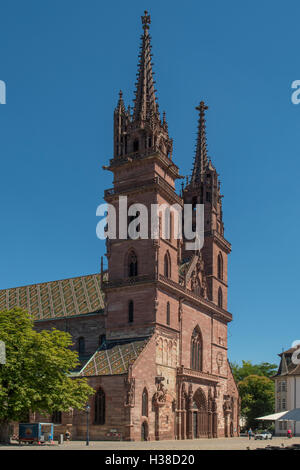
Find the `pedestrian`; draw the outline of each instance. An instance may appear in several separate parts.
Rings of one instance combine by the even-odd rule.
[[[290,438],[292,438],[292,433],[291,429],[288,429],[287,433],[287,437]]]
[[[249,440],[251,440],[251,438],[253,434],[251,427],[248,431]]]

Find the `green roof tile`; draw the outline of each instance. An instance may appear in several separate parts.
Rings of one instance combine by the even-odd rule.
[[[123,374],[127,372],[128,368],[137,358],[148,342],[149,338],[137,339],[125,342],[124,341],[108,343],[104,343],[94,354],[81,370],[78,375],[85,376],[112,375]]]
[[[103,293],[100,288],[100,274],[91,274],[93,275],[83,276],[67,279],[32,285],[0,290],[0,310],[8,310],[16,307],[20,307],[28,311],[31,316],[36,320],[43,320],[67,317],[100,311],[104,309],[104,298]]]

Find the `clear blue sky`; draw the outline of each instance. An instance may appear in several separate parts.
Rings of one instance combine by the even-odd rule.
[[[291,82],[300,78],[299,55],[299,2],[265,1],[156,1],[104,2],[97,0],[3,1],[1,5],[0,47],[1,51],[0,79],[7,83],[7,105],[0,105],[1,174],[0,289],[98,272],[105,244],[96,238],[96,206],[102,202],[104,189],[112,186],[111,175],[100,168],[112,156],[112,116],[120,87],[127,102],[132,101],[141,31],[140,15],[148,8],[152,19],[151,31],[160,111],[166,110],[170,133],[174,140],[174,159],[183,174],[189,174],[192,165],[197,123],[196,106],[202,98],[208,103],[207,130],[210,155],[221,176],[226,236],[233,245],[229,268],[229,309],[235,316],[229,330],[230,360],[276,361],[276,354],[299,338],[299,205],[300,107],[291,103]]]

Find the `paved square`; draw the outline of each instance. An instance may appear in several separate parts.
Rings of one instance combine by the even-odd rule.
[[[35,445],[25,445],[19,446],[18,444],[7,446],[0,446],[0,450],[79,450],[125,450],[129,451],[144,450],[168,450],[172,451],[179,450],[187,450],[191,451],[196,450],[254,450],[258,448],[263,448],[267,446],[278,446],[283,447],[295,444],[300,445],[300,437],[289,439],[285,437],[275,437],[271,440],[264,441],[251,439],[250,441],[247,437],[238,437],[236,438],[202,439],[178,441],[178,440],[153,441],[147,442],[134,442],[92,441],[88,447],[85,441],[76,441],[66,442],[59,446],[56,441],[53,445],[45,445],[41,446]]]

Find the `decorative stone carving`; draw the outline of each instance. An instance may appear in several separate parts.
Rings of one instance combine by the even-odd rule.
[[[206,277],[204,267],[204,262],[201,251],[196,254],[192,258],[186,272],[185,277],[185,283],[186,287],[190,282],[190,290],[197,295],[206,299],[208,298],[208,293]]]
[[[193,402],[193,391],[192,384],[189,384],[188,391],[188,398],[187,396],[188,403],[188,407],[191,408],[192,408]]]
[[[125,406],[133,407],[135,404],[135,379],[132,375],[132,370],[130,365],[128,372],[128,376],[124,379],[126,393]]]
[[[154,395],[153,398],[153,404],[156,406],[161,406],[165,405],[166,399],[167,390],[164,386],[163,381],[165,380],[164,377],[163,377],[159,376],[161,377],[156,377],[157,390]]]
[[[224,414],[228,414],[232,412],[232,401],[230,396],[228,395],[224,395],[224,401],[223,406]]]

